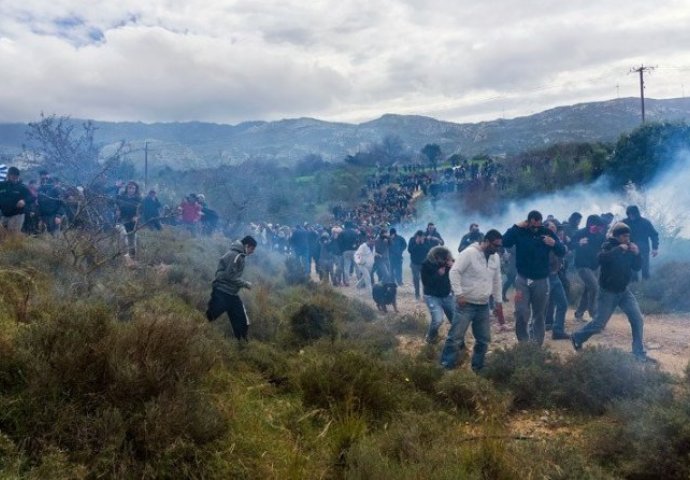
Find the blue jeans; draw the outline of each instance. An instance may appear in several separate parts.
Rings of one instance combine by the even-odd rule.
[[[427,295],[423,295],[431,316],[430,325],[426,337],[427,343],[434,343],[438,337],[438,330],[443,322],[444,314],[452,325],[453,321],[455,297],[452,293],[445,297],[439,297]]]
[[[451,369],[455,366],[461,353],[465,348],[465,335],[470,324],[472,325],[472,331],[475,341],[471,362],[471,366],[474,371],[478,371],[482,369],[484,365],[484,360],[490,341],[490,313],[488,304],[481,305],[469,304],[465,304],[461,306],[456,305],[455,315],[442,352],[440,363],[444,368]]]
[[[558,334],[565,333],[565,319],[568,303],[563,285],[558,274],[558,273],[549,275],[549,303],[546,316],[546,324],[552,325],[553,333]]]
[[[401,257],[391,256],[390,259],[391,269],[391,273],[395,282],[400,286],[403,284],[403,276],[402,269],[403,259],[401,255]]]
[[[417,264],[411,263],[410,265],[412,273],[414,289],[415,293],[415,298],[418,299],[420,298],[420,292],[421,270],[421,264]]]
[[[625,292],[617,293],[609,292],[600,288],[599,291],[596,317],[576,332],[571,335],[575,343],[582,345],[593,335],[601,332],[618,306],[626,315],[631,326],[632,334],[632,351],[635,356],[646,356],[643,343],[643,318],[637,300],[630,290],[626,288]]]

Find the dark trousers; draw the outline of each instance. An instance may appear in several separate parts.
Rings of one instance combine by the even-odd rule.
[[[206,316],[209,321],[213,321],[224,313],[227,313],[234,334],[237,339],[247,341],[248,325],[249,323],[243,303],[238,295],[233,295],[222,292],[214,288],[212,292],[207,311]]]

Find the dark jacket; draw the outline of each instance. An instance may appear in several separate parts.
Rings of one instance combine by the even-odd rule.
[[[614,238],[609,238],[603,245],[598,257],[601,268],[600,275],[600,287],[604,290],[614,293],[623,293],[631,280],[633,271],[638,272],[641,268],[641,255],[632,253],[630,250],[623,250],[620,246],[620,242]]]
[[[521,228],[515,225],[507,230],[503,237],[503,247],[509,248],[515,245],[516,249],[516,267],[518,274],[525,278],[535,280],[547,278],[549,274],[549,252],[553,250],[554,254],[560,257],[564,256],[567,251],[556,235],[547,228],[542,226],[535,231],[529,228]],[[551,236],[556,242],[553,247],[547,246],[543,241],[543,236]]]
[[[651,239],[651,249],[654,250],[658,250],[659,244],[659,235],[649,220],[645,218],[640,217],[634,220],[626,218],[622,221],[631,228],[631,241],[637,245],[642,253],[647,253],[651,250],[649,245]]]
[[[359,246],[361,242],[360,241],[358,233],[354,229],[350,228],[345,228],[338,237],[338,241],[342,252],[349,251],[355,251]]]
[[[458,248],[458,252],[462,252],[465,248],[473,243],[478,242],[483,240],[484,234],[478,231],[474,232],[470,232],[464,235],[462,238]]]
[[[576,268],[588,268],[594,270],[598,269],[599,263],[598,255],[605,240],[605,235],[602,233],[591,233],[588,228],[584,228],[577,231],[571,240],[570,244],[575,253],[575,258],[574,263]],[[579,243],[582,238],[587,238],[587,244],[583,245]]]
[[[432,243],[428,240],[426,240],[420,244],[415,243],[415,237],[413,236],[408,243],[408,251],[410,254],[410,260],[412,264],[420,265],[423,263],[432,247],[433,247]]]
[[[397,259],[401,259],[407,247],[407,243],[403,237],[396,234],[395,237],[391,237],[391,242],[389,248],[389,254],[391,258]]]
[[[148,221],[152,219],[158,218],[160,216],[161,204],[157,197],[146,196],[142,203],[142,214],[144,221]]]
[[[425,234],[430,240],[433,246],[442,245],[440,246],[444,245],[444,241],[438,230],[434,229],[435,230],[431,233],[427,227]]]
[[[450,255],[449,251],[443,247],[434,247],[429,252],[421,267],[421,279],[423,286],[424,295],[439,297],[447,297],[451,292],[451,285],[449,275],[451,267],[445,266],[445,258]],[[444,269],[443,274],[439,274],[439,270],[443,267]]]
[[[310,243],[309,232],[300,227],[295,229],[290,238],[290,244],[296,254],[301,255],[308,255],[310,251]]]
[[[126,194],[117,195],[116,201],[119,212],[119,220],[123,222],[128,222],[138,215],[138,211],[142,200],[139,195],[131,196]]]
[[[27,204],[32,201],[32,195],[28,188],[20,181],[16,183],[8,181],[2,181],[0,184],[0,210],[3,216],[8,217],[24,213],[24,208],[18,208],[17,204],[20,200],[24,200]]]
[[[248,288],[250,284],[241,278],[244,270],[246,256],[244,246],[241,242],[237,241],[232,244],[230,250],[221,257],[218,266],[213,283],[213,288],[225,293],[232,295],[238,295],[240,288]]]
[[[61,213],[63,205],[62,197],[62,193],[59,188],[52,184],[44,184],[39,187],[38,194],[38,210],[40,215],[45,216],[56,215]]]

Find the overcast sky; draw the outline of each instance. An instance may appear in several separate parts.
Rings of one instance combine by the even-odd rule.
[[[627,74],[632,66],[659,65],[647,78],[646,96],[659,98],[690,96],[690,1],[615,0],[560,2],[552,0],[293,0],[108,0],[99,2],[67,0],[0,0],[0,122],[38,119],[41,112],[102,120],[180,121],[197,120],[223,123],[301,117],[356,122],[371,120],[385,113],[416,114],[462,122],[528,115],[559,105],[639,95],[638,75]]]

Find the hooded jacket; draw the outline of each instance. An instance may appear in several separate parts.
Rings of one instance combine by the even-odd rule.
[[[631,280],[633,271],[640,271],[642,263],[640,254],[635,254],[629,250],[625,250],[621,248],[621,244],[614,236],[607,239],[603,245],[598,257],[601,268],[599,285],[603,290],[614,293],[620,293],[624,292]]]
[[[600,231],[593,233],[590,231],[590,227],[599,227],[601,223],[598,216],[592,215],[587,218],[586,227],[577,231],[572,238],[570,244],[575,253],[575,268],[588,268],[594,270],[598,269],[599,263],[598,256],[605,239],[605,234]],[[580,239],[587,238],[587,243],[580,246]]]
[[[430,241],[425,239],[422,243],[417,243],[415,239],[417,236],[412,236],[409,241],[407,249],[410,254],[410,262],[416,265],[420,265],[423,263],[432,247],[433,246]]]
[[[446,265],[446,259],[452,257],[450,252],[446,247],[438,246],[431,249],[428,254],[421,267],[421,278],[424,295],[439,297],[446,297],[452,293],[451,285],[449,275],[451,268]],[[444,268],[443,274],[439,274],[440,268]]]
[[[241,278],[244,270],[246,254],[244,245],[240,241],[236,241],[231,246],[230,250],[221,257],[215,276],[213,283],[213,288],[225,293],[232,295],[238,295],[241,288],[249,288],[251,284]]]
[[[631,230],[631,241],[637,245],[642,253],[646,253],[649,252],[650,248],[649,244],[651,239],[651,250],[658,250],[659,244],[659,234],[649,220],[640,216],[639,208],[635,206],[631,206],[627,210],[628,217],[622,221],[629,226]],[[630,218],[630,214],[633,214],[636,218],[634,219]]]
[[[354,259],[356,264],[365,267],[369,270],[373,269],[374,264],[375,260],[375,255],[373,247],[369,247],[369,245],[365,242],[363,242],[354,253]]]

